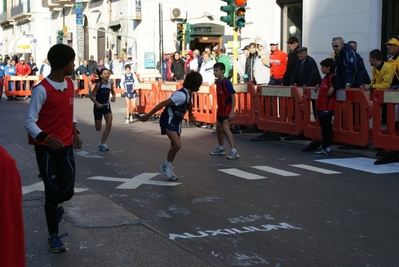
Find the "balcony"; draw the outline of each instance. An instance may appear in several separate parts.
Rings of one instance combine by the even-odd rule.
[[[42,6],[50,9],[50,11],[57,10],[59,10],[65,7],[73,7],[75,3],[75,0],[42,0]],[[81,1],[84,2],[86,1]]]
[[[0,13],[0,24],[2,28],[5,28],[13,25],[14,23],[14,21],[11,17],[11,13],[9,9],[8,11],[7,11]]]
[[[25,3],[23,3],[11,8],[11,14],[9,15],[15,19],[19,17],[29,16],[30,18],[30,2],[29,0]]]

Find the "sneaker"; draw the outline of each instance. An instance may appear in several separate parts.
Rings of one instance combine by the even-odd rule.
[[[66,252],[67,249],[61,240],[61,238],[62,238],[68,235],[68,233],[66,233],[62,235],[58,235],[58,233],[54,234],[52,234],[48,239],[48,245],[50,249],[51,252],[56,253],[62,252]]]
[[[235,159],[238,159],[239,157],[239,155],[237,151],[236,150],[232,150],[227,157],[227,159],[233,159],[231,160]]]
[[[170,179],[171,181],[175,181],[178,180],[178,176],[173,172],[174,167],[173,166],[169,166],[171,167],[170,170],[172,177]]]
[[[59,203],[58,206],[57,215],[59,223],[60,222],[63,220],[64,216],[64,209],[61,203]]]
[[[326,149],[322,148],[322,146],[321,146],[313,152],[316,154],[325,154],[325,150]]]
[[[331,147],[328,147],[326,148],[324,153],[329,156],[333,155],[332,152],[332,151]]]
[[[163,162],[160,166],[161,172],[166,179],[172,179],[173,176],[171,168],[171,165],[165,162]]]
[[[226,153],[225,148],[223,148],[217,147],[214,151],[210,152],[210,155],[224,155]]]
[[[130,120],[126,118],[125,121],[125,125],[129,125],[130,121]]]
[[[129,118],[130,122],[131,123],[132,123],[134,119],[133,116],[134,115],[130,115],[130,120]]]
[[[98,150],[104,151],[108,151],[109,150],[108,146],[104,143],[100,143],[98,148],[100,149]]]

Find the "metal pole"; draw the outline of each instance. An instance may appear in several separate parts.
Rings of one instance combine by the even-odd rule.
[[[238,46],[238,34],[237,29],[234,29],[233,32],[234,32],[233,37],[233,59],[235,60],[237,58],[238,52],[237,48]],[[237,82],[237,69],[233,67],[233,84],[236,84]]]
[[[159,39],[160,37],[159,44],[159,50],[160,52],[159,57],[161,69],[161,80],[164,76],[163,69],[163,56],[164,52],[163,43],[163,12],[162,5],[163,4],[159,3]]]

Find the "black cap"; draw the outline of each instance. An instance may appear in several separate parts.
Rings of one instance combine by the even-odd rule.
[[[298,52],[302,52],[303,51],[307,52],[307,47],[301,47],[295,50],[296,54]]]
[[[298,43],[299,42],[298,38],[294,36],[290,36],[287,42],[288,43],[293,43],[297,42]]]
[[[244,51],[245,50],[249,50],[249,45],[247,45],[242,49],[240,50]]]

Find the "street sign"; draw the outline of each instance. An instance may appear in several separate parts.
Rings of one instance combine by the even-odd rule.
[[[32,44],[33,47],[37,47],[37,39],[34,38],[31,40]]]

